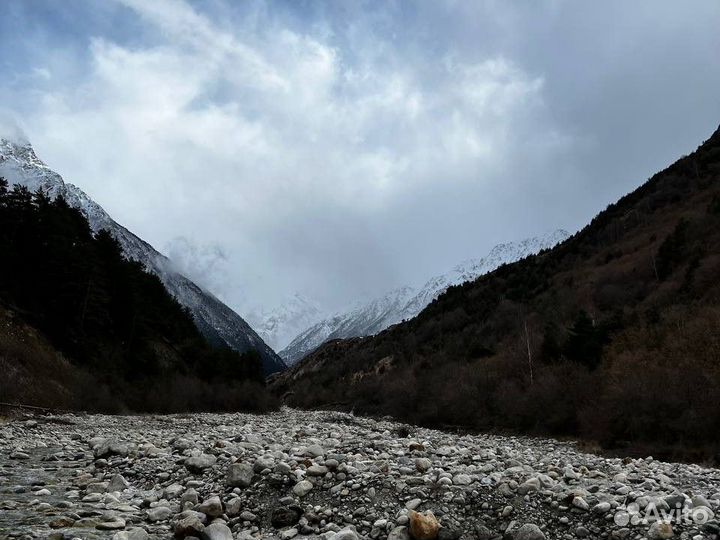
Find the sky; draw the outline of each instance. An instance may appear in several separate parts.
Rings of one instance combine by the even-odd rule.
[[[706,139],[720,125],[720,1],[462,1],[450,0],[401,1],[109,0],[1,0],[0,35],[0,110],[16,119],[42,159],[67,180],[82,188],[118,221],[174,259],[182,271],[211,290],[242,314],[261,306],[269,310],[297,292],[330,310],[405,284],[418,284],[463,260],[484,255],[493,245],[561,228],[575,232],[609,204]]]

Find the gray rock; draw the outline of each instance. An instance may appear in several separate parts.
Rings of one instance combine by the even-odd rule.
[[[194,505],[198,504],[199,499],[197,491],[193,488],[189,488],[182,494],[181,499],[182,503],[188,502]]]
[[[253,468],[249,463],[241,462],[239,463],[235,463],[230,466],[227,479],[227,485],[231,487],[236,487],[245,488],[249,487],[252,483],[254,473]]]
[[[107,487],[107,491],[112,492],[122,491],[129,488],[130,486],[129,482],[120,474],[115,474],[111,479]]]
[[[293,506],[289,507],[279,507],[272,510],[271,517],[271,524],[276,528],[280,528],[294,525],[298,523],[302,514],[302,510],[298,507]]]
[[[313,485],[310,481],[306,480],[302,480],[296,484],[293,488],[293,493],[299,497],[303,497],[309,493],[313,489]]]
[[[477,540],[491,540],[498,536],[494,533],[487,527],[483,524],[477,524],[475,531]]]
[[[541,486],[541,482],[539,478],[535,477],[529,479],[523,483],[518,487],[518,494],[522,495],[539,490]]]
[[[296,536],[297,536],[299,532],[297,528],[291,528],[285,530],[280,533],[280,536],[281,540],[290,540]]]
[[[418,498],[415,498],[405,503],[405,507],[409,510],[416,510],[418,507],[422,502],[422,500]]]
[[[113,535],[112,540],[149,540],[149,534],[143,529],[138,527],[134,527],[126,531],[122,531],[118,532]]]
[[[129,444],[112,439],[108,439],[102,441],[94,450],[95,459],[108,457],[114,455],[127,456],[130,451]]]
[[[204,528],[204,529],[201,533],[201,540],[234,540],[231,530],[226,524],[219,522],[214,522]]]
[[[310,456],[314,458],[319,457],[324,455],[325,453],[324,449],[319,445],[311,445],[306,448],[305,454]]]
[[[324,466],[318,465],[313,465],[309,467],[308,466],[307,473],[309,476],[323,476],[328,473],[328,468]]]
[[[232,517],[236,516],[242,512],[243,503],[241,498],[236,497],[227,502],[225,506],[225,511],[228,516]]]
[[[266,469],[272,470],[274,463],[273,458],[263,457],[259,457],[254,461],[253,468],[254,472],[259,473]]]
[[[546,536],[540,529],[537,525],[533,524],[524,524],[516,531],[514,536],[514,540],[546,540]]]
[[[118,517],[113,517],[101,522],[96,525],[96,529],[101,530],[113,530],[124,529],[126,525],[126,521],[122,518]]]
[[[200,519],[196,516],[187,516],[175,523],[174,530],[176,537],[183,538],[191,536],[195,536],[199,537],[201,535],[205,528]]]
[[[706,498],[701,495],[696,495],[691,498],[693,508],[703,507],[710,508],[711,508],[711,505]]]
[[[386,540],[410,540],[410,534],[407,526],[399,526],[392,529],[388,536]]]
[[[355,531],[348,527],[347,527],[335,533],[334,535],[330,537],[330,540],[360,540],[359,536]]]
[[[221,516],[223,513],[223,506],[221,500],[218,496],[212,496],[201,503],[196,507],[196,511],[200,512],[209,516],[213,518]]]
[[[165,521],[171,517],[174,513],[168,507],[164,506],[158,506],[147,511],[147,520],[151,522]]]
[[[465,474],[458,474],[453,477],[452,481],[454,485],[468,485],[472,483],[472,479],[469,475]]]
[[[605,514],[611,510],[611,503],[607,502],[601,502],[597,504],[592,508],[592,512],[596,514],[601,515]]]
[[[205,470],[214,466],[217,461],[217,459],[214,455],[202,454],[198,456],[194,456],[190,457],[185,460],[185,465],[187,469],[191,472],[196,473],[201,473]]]

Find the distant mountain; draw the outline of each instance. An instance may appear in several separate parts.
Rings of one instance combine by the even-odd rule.
[[[94,232],[105,228],[118,240],[126,256],[143,264],[147,270],[157,275],[171,294],[184,306],[189,309],[197,326],[209,342],[218,346],[227,346],[239,352],[245,352],[254,348],[261,356],[266,374],[283,370],[286,366],[282,360],[241,317],[210,293],[174,270],[171,261],[147,243],[113,220],[104,209],[77,187],[64,181],[60,175],[53,171],[37,157],[30,143],[25,141],[11,141],[0,137],[0,177],[4,177],[11,185],[20,184],[32,191],[42,189],[52,198],[62,195],[72,207],[79,208],[87,218]]]
[[[554,248],[502,266],[474,280],[449,288],[414,318],[370,337],[330,341],[275,378],[271,386],[291,407],[344,408],[360,414],[392,415],[408,422],[478,429],[512,429],[525,433],[580,436],[630,455],[660,455],[666,458],[720,459],[720,445],[717,435],[720,424],[720,224],[720,128],[706,142],[600,212],[584,228]]]
[[[280,305],[270,310],[262,308],[248,311],[245,315],[248,321],[266,343],[275,350],[279,350],[288,345],[290,341],[302,331],[314,324],[323,317],[325,313],[319,305],[299,294],[295,294]]]
[[[563,230],[557,230],[542,236],[530,238],[519,242],[502,243],[496,246],[483,258],[464,261],[447,273],[431,278],[419,289],[407,286],[396,289],[383,296],[354,308],[323,319],[303,331],[285,348],[279,353],[288,365],[292,365],[324,343],[330,340],[373,335],[393,325],[416,316],[429,304],[450,286],[459,284],[472,280],[497,268],[502,265],[519,260],[527,256],[552,247],[568,238],[570,234]]]

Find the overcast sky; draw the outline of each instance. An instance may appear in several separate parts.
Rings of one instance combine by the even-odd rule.
[[[331,308],[442,272],[461,260],[482,255],[495,244],[558,228],[576,230],[611,202],[699,144],[720,124],[720,7],[719,1],[380,1],[314,1],[2,0],[0,15],[0,106],[16,116],[42,159],[100,203],[118,221],[178,261],[182,268],[242,313],[251,305],[272,306],[298,291]]]

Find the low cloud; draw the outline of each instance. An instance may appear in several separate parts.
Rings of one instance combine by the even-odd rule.
[[[404,283],[415,283],[466,258],[481,255],[496,243],[559,227],[576,229],[609,202],[700,141],[720,119],[720,106],[714,96],[720,77],[712,52],[720,48],[716,26],[720,18],[712,2],[700,2],[692,18],[668,3],[607,3],[589,13],[572,4],[550,3],[545,8],[489,3],[420,2],[406,9],[391,3],[372,5],[309,3],[303,11],[290,4],[121,0],[98,7],[93,2],[81,3],[76,15],[87,33],[69,36],[53,25],[52,6],[32,44],[14,52],[22,61],[3,69],[24,84],[0,88],[0,98],[17,108],[41,157],[101,203],[116,219],[168,253],[186,273],[242,311],[244,305],[272,305],[299,291],[332,308]],[[17,20],[39,16],[11,0]]]

